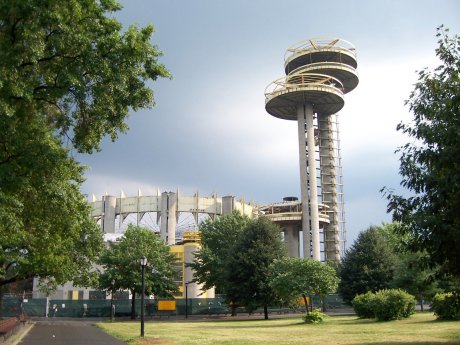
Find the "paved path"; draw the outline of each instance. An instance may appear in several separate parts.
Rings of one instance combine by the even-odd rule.
[[[125,345],[127,344],[105,333],[91,323],[80,321],[56,321],[37,321],[34,326],[21,341],[19,341],[18,345]]]

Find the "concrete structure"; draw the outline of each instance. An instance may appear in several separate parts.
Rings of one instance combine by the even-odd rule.
[[[176,283],[179,291],[174,297],[180,299],[185,298],[186,283],[188,283],[188,298],[215,298],[214,288],[203,292],[202,285],[195,283],[190,283],[193,278],[193,270],[185,264],[193,262],[194,257],[194,253],[200,249],[200,231],[184,231],[182,235],[183,239],[179,244],[169,246],[169,250],[176,258],[176,264],[177,278]],[[90,288],[78,287],[74,286],[72,282],[67,282],[66,284],[58,286],[56,290],[48,297],[53,300],[85,300],[110,299],[111,295],[101,291]],[[38,285],[38,279],[33,279],[33,298],[47,298],[45,293],[40,292]],[[123,234],[111,234],[104,234],[104,242],[115,241],[123,236]],[[131,299],[131,291],[117,291],[118,298]],[[95,266],[99,270],[104,269],[100,266]]]
[[[97,200],[93,197],[93,202],[90,203],[92,207],[92,217],[101,220],[102,229],[105,234],[116,232],[116,223],[120,228],[128,215],[132,214],[136,215],[137,224],[139,224],[146,213],[156,213],[156,222],[160,228],[160,237],[169,245],[175,245],[177,239],[181,240],[181,235],[177,233],[177,224],[181,213],[190,213],[193,217],[197,229],[200,215],[205,215],[211,218],[219,215],[231,213],[233,210],[237,210],[246,215],[252,217],[255,210],[254,204],[246,203],[242,200],[238,200],[233,196],[216,197],[218,195],[206,196],[201,196],[197,193],[192,196],[187,196],[180,194],[178,189],[176,193],[172,192],[166,192],[160,193],[158,189],[156,196],[142,196],[140,192],[135,197],[126,197],[122,192],[119,198],[109,195],[103,196],[101,200]]]
[[[177,258],[176,267],[178,274],[178,281],[176,282],[179,288],[179,293],[174,297],[179,298],[185,298],[186,294],[185,290],[188,289],[187,294],[189,298],[215,298],[215,292],[214,288],[205,291],[202,289],[202,285],[192,282],[194,271],[185,264],[193,262],[195,252],[199,251],[200,247],[200,231],[185,231],[183,235],[183,240],[181,244],[170,246],[170,252]]]
[[[175,298],[185,298],[185,284],[191,281],[193,277],[193,271],[185,265],[193,260],[193,253],[200,248],[198,226],[201,214],[211,218],[221,215],[228,214],[236,210],[252,218],[255,214],[256,210],[255,206],[250,203],[245,203],[242,199],[238,200],[233,196],[216,197],[218,195],[206,196],[201,196],[197,193],[192,196],[183,196],[178,192],[165,192],[150,196],[142,196],[140,190],[137,196],[127,198],[122,191],[119,198],[107,195],[98,200],[94,197],[90,204],[92,208],[91,216],[99,220],[104,234],[104,242],[114,241],[123,236],[122,231],[116,231],[117,226],[121,228],[129,215],[134,214],[138,225],[147,213],[155,213],[160,236],[170,248],[171,253],[177,257],[177,268],[180,279],[176,282],[179,288],[179,293]],[[111,298],[99,291],[88,288],[74,287],[72,281],[58,287],[51,295],[50,299],[77,300],[88,299]],[[188,298],[214,298],[214,289],[202,291],[200,284],[190,283],[188,287]],[[194,231],[181,231],[177,228],[180,213],[190,213],[195,223],[189,230]],[[33,298],[46,298],[45,294],[40,292],[38,288],[38,279],[34,277],[33,286]],[[127,290],[125,298],[131,298],[130,294]]]
[[[345,242],[342,181],[340,158],[339,131],[336,114],[344,105],[344,94],[354,89],[358,85],[356,50],[350,43],[340,39],[312,39],[298,43],[287,50],[285,57],[285,76],[271,83],[265,90],[266,110],[269,114],[282,119],[298,121],[299,154],[301,191],[301,206],[304,256],[318,260],[339,261]],[[292,235],[292,252],[299,235]],[[328,217],[323,217],[320,212],[327,212]]]

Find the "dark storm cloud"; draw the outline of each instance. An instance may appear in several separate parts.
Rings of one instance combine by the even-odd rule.
[[[100,196],[106,192],[117,195],[121,189],[134,196],[140,186],[144,194],[153,193],[156,187],[172,190],[178,187],[185,193],[191,194],[198,190],[203,194],[217,193],[221,195],[231,193],[259,203],[275,202],[288,195],[299,195],[298,151],[295,124],[270,117],[264,110],[264,89],[272,81],[282,76],[285,49],[300,40],[313,37],[342,37],[356,45],[361,83],[351,94],[346,95],[341,124],[347,222],[350,239],[369,225],[389,220],[379,189],[386,185],[398,187],[397,160],[393,152],[400,140],[395,138],[395,126],[400,120],[408,118],[408,110],[402,106],[412,86],[415,70],[423,68],[426,61],[433,57],[436,44],[435,28],[442,23],[459,33],[460,2],[454,0],[432,1],[351,1],[307,2],[302,0],[277,2],[236,0],[232,1],[197,0],[193,1],[162,0],[156,1],[122,1],[124,8],[117,16],[124,24],[138,23],[141,27],[152,21],[157,31],[153,40],[165,54],[160,60],[172,71],[173,79],[153,82],[157,107],[132,114],[129,120],[130,130],[114,143],[104,142],[100,153],[77,157],[91,167],[83,188],[84,193]]]

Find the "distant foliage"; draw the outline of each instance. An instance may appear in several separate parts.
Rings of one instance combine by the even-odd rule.
[[[433,300],[432,305],[432,309],[436,316],[441,320],[460,320],[460,295],[457,293],[444,293],[440,294],[436,294]]]
[[[390,289],[386,290],[381,290],[375,293],[371,292],[368,292],[364,294],[357,295],[352,302],[355,311],[360,318],[375,318],[380,321],[386,321],[403,319],[408,318],[415,312],[415,297],[400,289]]]

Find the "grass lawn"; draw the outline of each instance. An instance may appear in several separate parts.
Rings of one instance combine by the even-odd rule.
[[[145,323],[145,339],[140,339],[140,322],[129,322],[101,323],[97,325],[105,331],[130,344],[155,345],[219,344],[236,345],[304,344],[371,344],[378,345],[389,344],[393,345],[424,344],[460,344],[460,321],[436,321],[432,313],[419,313],[414,315],[410,319],[387,322],[378,322],[371,320],[360,320],[353,316],[336,316],[328,317],[322,324],[314,325],[304,324],[300,318],[277,319],[267,320],[240,320],[166,321],[150,320]]]

